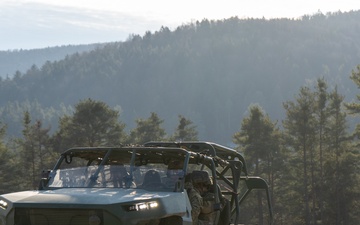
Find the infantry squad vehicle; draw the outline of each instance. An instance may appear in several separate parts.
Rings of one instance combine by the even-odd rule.
[[[235,150],[211,142],[150,142],[140,146],[104,147],[82,147],[72,148],[62,153],[53,169],[43,172],[39,190],[26,191],[6,194],[0,196],[0,225],[168,225],[193,225],[191,213],[192,209],[185,183],[186,176],[196,171],[207,171],[212,182],[208,190],[212,192],[213,215],[214,215],[213,225],[239,224],[241,216],[241,206],[248,194],[254,189],[263,189],[266,193],[269,212],[269,225],[272,220],[271,202],[267,183],[260,177],[249,176],[243,156]]]

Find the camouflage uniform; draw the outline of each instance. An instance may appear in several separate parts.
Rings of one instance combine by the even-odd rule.
[[[202,225],[201,221],[199,221],[199,215],[200,215],[203,203],[203,200],[201,196],[199,191],[193,187],[193,185],[189,182],[188,181],[185,185],[186,190],[187,188],[188,194],[188,195],[192,209],[191,213],[192,217],[193,225]]]
[[[212,193],[208,192],[204,194],[203,199],[203,205],[199,216],[199,220],[201,220],[203,225],[212,225],[215,223],[215,219],[216,213],[214,210],[215,199],[215,195]]]
[[[199,192],[202,198],[202,204],[200,213],[198,216],[201,225],[213,225],[215,221],[216,212],[214,210],[215,197],[214,193],[209,192],[209,188],[212,184],[211,180],[207,172],[205,171],[193,171],[192,181],[193,181],[195,188],[199,186]]]
[[[215,197],[213,193],[209,192],[207,187],[212,183],[207,172],[205,171],[193,171],[189,176],[185,177],[186,182],[185,187],[188,191],[190,201],[192,208],[192,219],[194,225],[213,225],[215,221],[216,212],[214,210]]]

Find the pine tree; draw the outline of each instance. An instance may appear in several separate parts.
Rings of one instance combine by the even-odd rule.
[[[241,151],[243,151],[249,165],[254,165],[254,167],[250,166],[249,169],[254,170],[253,174],[258,176],[265,175],[270,179],[274,176],[272,169],[275,157],[280,150],[279,147],[279,137],[275,125],[265,113],[261,107],[257,105],[253,105],[249,107],[249,116],[243,119],[240,131],[235,133],[233,137],[234,143],[238,145]],[[263,206],[261,193],[259,192],[257,196],[257,200],[258,204],[257,207],[259,218],[258,224],[263,224]],[[269,180],[272,184],[273,180]]]
[[[19,138],[18,141],[21,149],[20,152],[20,158],[19,163],[22,170],[22,175],[25,179],[23,181],[23,189],[36,189],[38,185],[40,179],[41,171],[45,169],[49,169],[49,166],[55,162],[55,156],[52,152],[50,148],[49,141],[49,128],[42,128],[42,124],[39,120],[32,124],[30,114],[28,111],[24,111],[23,126],[24,126],[23,133],[23,138]]]
[[[350,103],[345,103],[345,105],[350,115],[360,115],[360,103],[358,102],[352,102]],[[353,82],[360,88],[360,64],[357,66],[357,70],[353,70],[352,73],[350,77]],[[359,139],[360,135],[360,124],[357,124],[355,132],[355,136],[356,134]],[[357,95],[356,96],[357,100],[360,101],[360,94],[359,94]]]
[[[326,128],[328,116],[327,107],[328,97],[327,88],[327,84],[324,78],[322,78],[317,80],[317,85],[315,93],[315,113],[317,120],[318,145],[319,153],[318,152],[319,159],[319,179],[316,179],[317,183],[312,185],[318,187],[316,193],[315,191],[315,195],[318,199],[319,209],[319,220],[323,222],[323,198],[322,196],[324,187],[323,176],[323,164],[324,152],[323,154],[324,148],[324,133]],[[316,205],[315,198],[313,198],[313,209],[317,208]]]
[[[31,122],[30,113],[27,111],[24,112],[23,125],[24,129],[22,130],[23,138],[22,140],[19,140],[21,144],[22,148],[21,149],[21,163],[23,163],[23,167],[22,165],[23,170],[22,174],[29,173],[26,177],[30,179],[24,179],[24,187],[28,189],[33,187],[36,179],[35,156],[35,149],[34,144],[35,146],[34,140],[31,133]]]
[[[164,129],[161,126],[164,121],[160,119],[156,113],[154,112],[153,111],[148,119],[136,119],[137,127],[132,130],[130,134],[130,142],[133,144],[143,144],[150,141],[158,141],[165,140],[166,133]]]
[[[12,155],[9,150],[6,146],[4,142],[4,137],[6,133],[6,126],[0,123],[0,184],[1,182],[0,189],[0,194],[3,194],[9,192],[13,190],[14,180],[12,179],[13,175],[12,176],[14,165],[12,163],[13,158]]]
[[[350,140],[347,131],[346,113],[343,111],[342,107],[344,96],[340,96],[336,87],[330,95],[329,114],[329,125],[326,131],[327,155],[326,159],[325,182],[327,184],[326,193],[326,200],[327,210],[325,211],[324,222],[326,224],[353,224],[356,220],[350,216],[352,211],[360,209],[357,206],[356,199],[354,202],[354,196],[356,196],[357,182],[355,178],[357,173],[357,164],[356,159],[358,160],[359,156],[354,153],[350,145]]]
[[[309,189],[309,185],[313,184],[314,177],[312,176],[314,155],[314,150],[316,146],[316,119],[314,116],[314,95],[308,87],[302,87],[298,96],[293,103],[291,100],[283,104],[286,111],[286,118],[283,123],[283,125],[288,136],[287,140],[289,145],[294,151],[297,157],[302,157],[302,173],[295,175],[298,179],[302,178],[303,181],[301,185],[303,189],[299,195],[303,196],[304,212],[303,224],[310,225],[312,217],[310,213],[309,203],[312,202]],[[311,180],[309,184],[309,167],[310,169]],[[312,190],[314,189],[313,185]]]
[[[175,141],[197,141],[198,139],[198,133],[196,129],[196,127],[190,119],[186,119],[184,116],[180,115],[178,116],[179,120],[179,124],[172,138],[171,139]]]
[[[119,113],[118,111],[111,108],[103,102],[90,99],[86,99],[81,101],[75,105],[75,111],[72,116],[66,115],[60,118],[58,131],[53,138],[53,142],[55,147],[62,151],[68,148],[76,146],[86,146],[90,147],[110,145],[119,145],[126,141],[126,135],[124,131],[125,125],[118,121]]]

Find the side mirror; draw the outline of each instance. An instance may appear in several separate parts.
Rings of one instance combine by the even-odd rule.
[[[41,179],[39,185],[38,190],[44,190],[47,185],[49,181],[49,177],[51,170],[43,170],[41,174]]]
[[[47,185],[49,180],[47,179],[49,178],[41,178],[38,190],[44,190]]]

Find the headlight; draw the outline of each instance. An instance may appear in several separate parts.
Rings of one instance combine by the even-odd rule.
[[[125,207],[127,211],[141,211],[154,209],[158,207],[158,203],[155,201],[151,201],[153,202],[147,202],[137,203],[132,205],[128,205]]]
[[[5,211],[7,209],[8,205],[9,204],[5,201],[4,200],[0,200],[0,208],[4,209]]]

